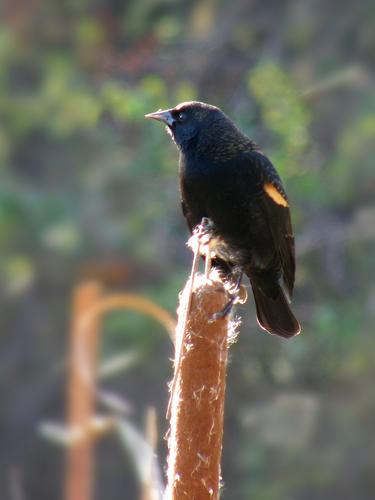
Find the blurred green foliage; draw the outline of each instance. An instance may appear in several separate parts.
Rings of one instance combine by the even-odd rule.
[[[251,71],[248,83],[250,91],[261,109],[261,115],[265,125],[277,136],[278,142],[273,155],[274,160],[277,165],[281,175],[285,177],[301,170],[300,165],[307,148],[309,137],[309,127],[310,119],[308,110],[300,97],[296,86],[283,69],[275,63],[268,62],[260,65]]]

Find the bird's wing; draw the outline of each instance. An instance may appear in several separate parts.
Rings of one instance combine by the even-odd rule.
[[[260,197],[261,206],[267,218],[277,252],[279,256],[283,273],[283,277],[287,292],[291,297],[293,290],[295,275],[295,247],[288,199],[280,179],[274,167],[268,158],[259,153],[255,153],[258,170],[261,180],[260,184],[261,188]]]

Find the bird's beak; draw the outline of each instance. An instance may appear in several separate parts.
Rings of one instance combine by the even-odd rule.
[[[151,119],[155,119],[153,120],[161,121],[171,127],[174,122],[174,118],[173,118],[171,110],[167,110],[163,111],[164,110],[159,110],[159,111],[152,113],[146,114],[145,117]]]

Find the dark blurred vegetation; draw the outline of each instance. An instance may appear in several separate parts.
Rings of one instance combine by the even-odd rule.
[[[160,127],[143,119],[144,113],[195,98],[221,106],[270,155],[284,179],[292,204],[298,256],[298,269],[294,308],[304,327],[301,337],[288,342],[263,334],[256,325],[253,304],[240,308],[243,321],[238,343],[232,347],[228,386],[223,472],[223,499],[373,499],[375,491],[373,467],[375,452],[374,332],[375,310],[375,166],[375,3],[370,2],[307,0],[174,2],[167,0],[54,0],[7,0],[0,7],[0,273],[1,321],[0,382],[1,405],[0,498],[9,498],[16,479],[28,500],[61,498],[63,450],[41,439],[36,432],[37,423],[47,418],[63,421],[66,350],[72,288],[83,277],[98,277],[108,288],[138,291],[173,312],[192,259],[185,245],[187,231],[180,210],[177,183],[177,152]],[[165,411],[172,350],[169,339],[159,326],[134,314],[119,313],[106,320],[102,354],[103,362],[119,352],[135,354],[127,370],[104,383],[133,406],[132,420],[140,426],[147,406],[156,405],[159,417],[159,453],[162,466],[165,458]],[[103,440],[98,448],[97,499],[102,499],[137,498],[137,484],[128,459],[115,440]]]

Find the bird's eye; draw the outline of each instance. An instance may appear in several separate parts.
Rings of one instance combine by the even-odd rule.
[[[180,112],[177,117],[178,121],[178,122],[182,122],[185,121],[186,117],[186,113],[182,112]]]

